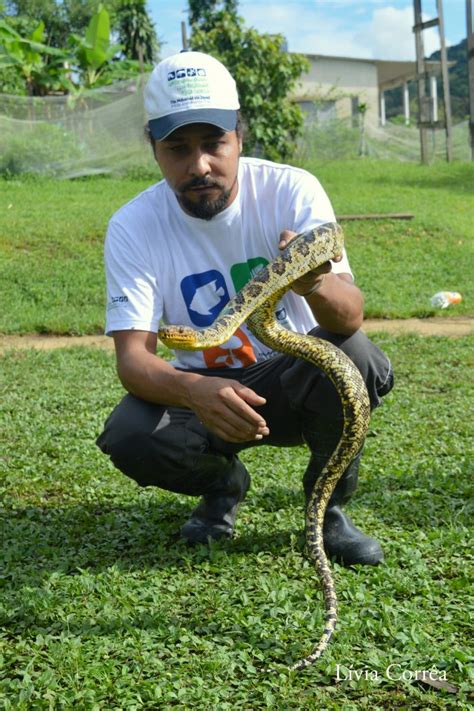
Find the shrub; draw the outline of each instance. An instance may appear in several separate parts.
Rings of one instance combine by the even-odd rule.
[[[81,150],[73,135],[60,126],[44,123],[39,123],[26,130],[15,133],[13,128],[3,132],[0,141],[0,175],[6,176],[30,173],[45,175],[55,175],[58,171],[61,163],[81,156]]]

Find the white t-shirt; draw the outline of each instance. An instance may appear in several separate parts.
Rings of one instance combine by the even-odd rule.
[[[109,223],[105,245],[105,258],[108,298],[106,324],[106,333],[110,335],[117,330],[139,330],[157,332],[160,322],[202,328],[212,324],[229,299],[264,265],[277,256],[280,231],[287,229],[302,232],[335,219],[329,199],[316,178],[304,170],[255,158],[241,158],[239,165],[239,192],[231,205],[208,221],[185,214],[168,184],[163,180],[141,193],[115,213]],[[241,367],[271,357],[274,353],[264,345],[243,324],[226,344],[200,352],[176,351],[175,365],[182,368],[223,367]],[[289,329],[305,333],[317,324],[304,298],[290,292],[283,297],[276,311],[277,319]],[[351,273],[346,254],[342,261],[333,264],[333,272]]]

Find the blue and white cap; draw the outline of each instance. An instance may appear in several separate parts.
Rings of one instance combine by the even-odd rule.
[[[160,142],[181,126],[197,123],[207,123],[217,126],[225,131],[231,131],[235,129],[237,121],[237,112],[240,106],[235,81],[224,65],[209,55],[195,51],[185,51],[164,59],[154,69],[144,91],[144,100],[151,136]]]

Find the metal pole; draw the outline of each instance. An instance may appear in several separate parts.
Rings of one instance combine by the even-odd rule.
[[[428,162],[428,148],[427,131],[423,123],[429,121],[429,116],[427,113],[425,82],[425,73],[424,46],[422,34],[422,21],[421,0],[414,0],[414,15],[415,25],[414,29],[415,35],[416,57],[417,77],[418,111],[418,116],[420,136],[420,140],[421,160],[423,164]]]
[[[188,48],[188,44],[186,26],[186,22],[182,20],[181,25],[182,45],[182,50],[187,50]]]
[[[446,142],[446,158],[448,162],[452,162],[452,121],[448,67],[444,28],[442,0],[437,0],[437,7],[439,23],[439,27],[441,50],[441,64],[443,87],[444,100],[445,118]]]
[[[438,103],[437,84],[437,80],[436,75],[432,74],[430,77],[430,94],[432,106],[431,108],[432,116],[432,121],[437,124],[438,120]]]
[[[410,125],[410,110],[409,93],[409,89],[408,82],[405,82],[403,86],[403,99],[404,111],[405,125]]]
[[[472,0],[466,0],[467,37],[468,69],[469,97],[470,113],[470,131],[471,153],[471,158],[474,162],[474,40],[473,17]]]
[[[383,128],[386,124],[386,113],[385,92],[381,89],[380,96],[380,124]]]

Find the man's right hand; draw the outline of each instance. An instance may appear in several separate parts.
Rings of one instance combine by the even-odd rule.
[[[189,402],[188,406],[194,411],[201,422],[211,431],[225,441],[237,443],[259,440],[270,433],[264,419],[251,407],[264,405],[266,400],[251,389],[234,380],[212,376],[191,375],[187,387]]]
[[[173,405],[192,409],[201,422],[210,430],[225,441],[238,443],[259,440],[270,433],[265,421],[253,408],[264,405],[266,400],[251,389],[232,379],[203,375],[175,369],[172,365],[156,355],[157,341],[157,333],[131,330],[114,332],[118,374],[124,387],[132,394],[147,401],[165,405]]]

